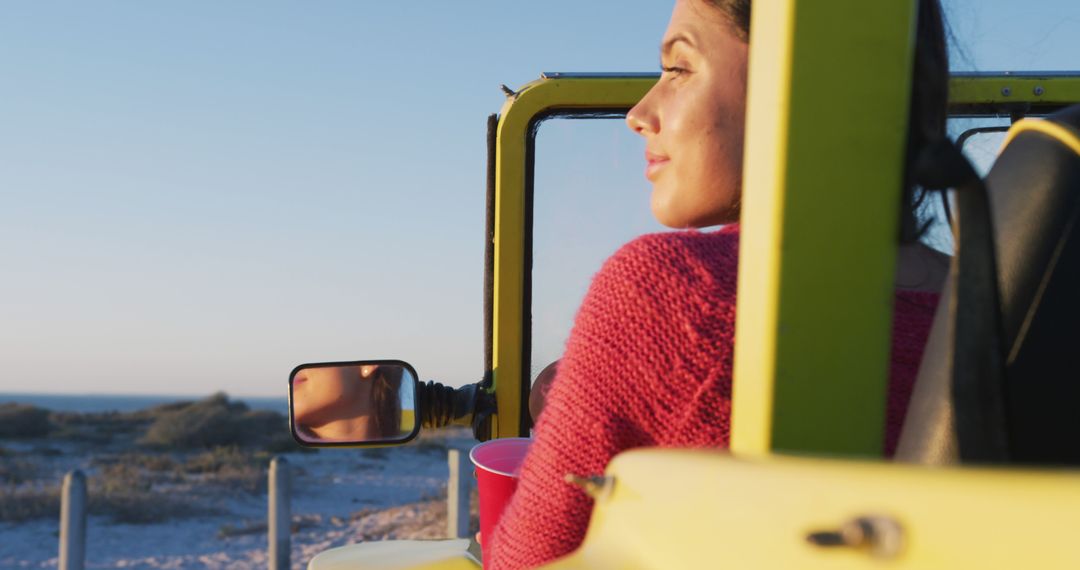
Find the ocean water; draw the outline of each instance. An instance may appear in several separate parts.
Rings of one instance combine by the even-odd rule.
[[[182,401],[193,401],[209,396],[140,395],[51,394],[9,393],[0,392],[0,404],[11,402],[29,404],[55,411],[94,413],[111,411],[126,412],[135,411],[167,403]],[[263,397],[230,397],[230,401],[243,401],[252,409],[277,411],[283,414],[288,414],[288,402],[285,396],[277,398]]]

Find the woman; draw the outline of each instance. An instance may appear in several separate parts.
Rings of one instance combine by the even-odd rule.
[[[712,233],[682,232],[643,236],[620,249],[597,274],[582,305],[534,434],[535,442],[521,470],[520,484],[492,537],[482,537],[494,568],[530,568],[571,552],[582,542],[593,503],[580,489],[563,483],[564,474],[601,474],[611,458],[620,451],[639,446],[718,447],[728,446],[738,241],[737,224]],[[661,49],[662,76],[654,88],[628,114],[627,125],[646,140],[647,177],[653,184],[651,207],[656,218],[672,228],[696,228],[739,221],[750,11],[750,0],[677,0]],[[918,202],[909,167],[905,184],[896,288],[892,359],[885,447],[892,454],[948,263],[948,258],[918,243],[920,229],[915,213]],[[926,142],[944,137],[948,71],[939,0],[922,0],[920,10],[908,153],[910,165]]]
[[[374,441],[397,438],[400,434],[401,404],[399,392],[403,373],[401,366],[371,365],[354,366],[326,366],[301,369],[294,377],[292,384],[292,398],[293,414],[298,436],[304,441],[312,443]]]

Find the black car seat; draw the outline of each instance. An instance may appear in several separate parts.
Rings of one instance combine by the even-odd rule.
[[[929,464],[968,463],[1080,464],[1080,158],[1080,104],[1058,112],[1042,120],[1024,119],[1010,129],[1005,145],[983,185],[976,180],[957,188],[959,215],[959,251],[936,314],[897,451],[896,460]]]

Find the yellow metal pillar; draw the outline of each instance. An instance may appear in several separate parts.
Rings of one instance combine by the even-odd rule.
[[[511,437],[525,435],[523,414],[527,413],[526,386],[530,380],[525,373],[526,364],[524,353],[529,306],[527,305],[530,269],[526,265],[526,248],[531,238],[526,233],[526,216],[532,205],[527,192],[530,136],[537,121],[552,114],[576,114],[600,111],[626,111],[640,99],[656,80],[651,74],[627,75],[609,75],[551,74],[527,85],[508,98],[501,111],[496,140],[493,308],[493,373],[498,411],[493,431],[494,437]]]
[[[774,450],[880,456],[882,445],[900,189],[905,148],[916,7],[914,0],[757,0],[754,5],[752,25],[735,362],[732,450],[744,453],[764,453]]]

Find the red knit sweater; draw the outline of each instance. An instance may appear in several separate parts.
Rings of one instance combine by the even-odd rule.
[[[625,449],[646,446],[677,447],[728,447],[729,436],[738,236],[737,226],[710,233],[682,232],[647,235],[630,242],[609,259],[593,281],[579,312],[534,434],[534,443],[522,468],[518,488],[493,535],[482,539],[495,570],[534,567],[575,550],[584,537],[593,503],[581,490],[564,482],[564,474],[601,474],[612,457]],[[896,295],[886,441],[887,454],[894,451],[938,295],[904,291]]]

